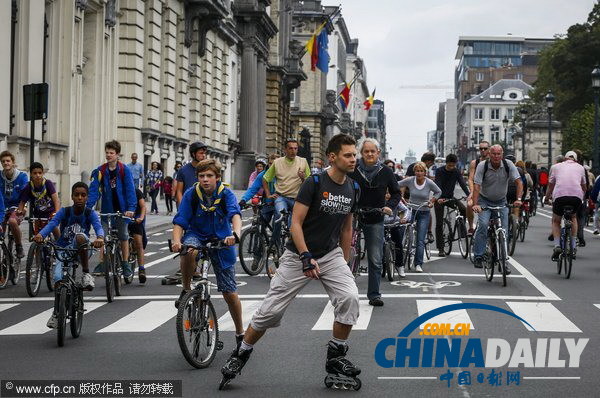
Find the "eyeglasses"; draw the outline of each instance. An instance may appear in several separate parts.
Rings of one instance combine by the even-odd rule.
[[[485,151],[489,150],[489,147],[483,147],[485,148],[480,147],[479,150],[481,151]]]

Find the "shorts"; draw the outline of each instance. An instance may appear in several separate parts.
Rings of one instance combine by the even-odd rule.
[[[63,272],[63,261],[57,256],[55,263],[54,272],[54,283],[58,282],[58,281],[62,280]],[[67,245],[63,247],[65,248],[76,249],[77,247],[77,243],[75,238]],[[88,251],[88,258],[91,257],[94,252],[91,248]],[[77,234],[85,237],[88,243],[90,243],[90,240],[88,236],[84,234]]]
[[[113,229],[116,229],[118,238],[121,241],[129,241],[128,225],[125,219],[121,217],[112,216],[112,225]],[[101,220],[102,227],[105,233],[105,234],[109,234],[107,217],[102,215]]]
[[[128,230],[130,235],[144,235],[144,228],[143,223],[141,223],[131,222],[128,226]]]
[[[210,251],[210,259],[217,282],[217,291],[224,293],[232,293],[237,291],[237,285],[235,279],[235,266],[222,267],[223,257],[227,255],[226,251],[233,251],[234,261],[235,264],[235,250],[233,246],[232,248]],[[201,246],[204,242],[196,235],[192,233],[186,233],[182,240],[182,245]]]
[[[582,204],[582,200],[578,197],[572,196],[565,196],[554,199],[552,208],[553,214],[555,214],[562,217],[564,214],[564,208],[567,206],[571,206],[573,209],[573,214],[577,214],[578,210]]]

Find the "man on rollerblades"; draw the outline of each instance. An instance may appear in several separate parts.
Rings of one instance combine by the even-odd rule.
[[[223,375],[220,390],[240,372],[249,358],[254,346],[268,329],[279,326],[285,311],[296,295],[313,279],[320,280],[329,296],[334,309],[335,318],[332,339],[328,342],[325,385],[330,386],[360,389],[361,383],[357,377],[362,371],[345,358],[348,348],[347,339],[359,315],[358,289],[347,263],[352,235],[352,212],[360,195],[358,185],[346,175],[354,170],[356,163],[356,144],[354,138],[340,133],[330,140],[326,152],[331,166],[326,172],[309,178],[303,183],[297,196],[293,211],[291,231],[292,236],[280,261],[280,265],[264,301],[254,316],[242,340],[221,370]]]

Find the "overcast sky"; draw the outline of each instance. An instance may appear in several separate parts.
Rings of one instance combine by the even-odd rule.
[[[392,158],[403,159],[408,149],[413,149],[419,155],[426,150],[426,132],[435,129],[435,120],[438,103],[453,95],[453,89],[399,89],[406,85],[440,85],[453,86],[456,50],[459,36],[503,36],[510,32],[513,36],[532,38],[550,38],[557,34],[564,34],[570,25],[585,22],[596,0],[505,0],[499,1],[477,0],[348,0],[323,0],[322,5],[342,5],[342,14],[346,22],[351,37],[359,39],[359,55],[365,60],[369,90],[377,88],[376,97],[385,101],[388,144]]]

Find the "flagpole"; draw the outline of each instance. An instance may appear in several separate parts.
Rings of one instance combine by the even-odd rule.
[[[357,79],[360,74],[362,74],[362,73],[359,69],[355,74],[355,75],[351,81],[349,85],[349,86],[351,89],[353,85]],[[337,94],[336,101],[339,100],[341,92],[340,90],[340,93]],[[347,84],[346,82],[343,83]]]

